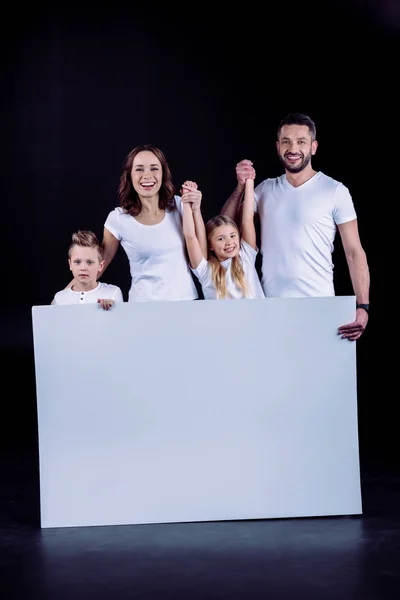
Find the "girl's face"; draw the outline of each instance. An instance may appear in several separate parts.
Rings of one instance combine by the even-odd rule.
[[[131,177],[133,186],[139,197],[146,198],[151,198],[158,194],[162,184],[162,167],[160,162],[152,152],[148,151],[143,151],[138,153],[134,159],[131,172]]]
[[[219,261],[223,261],[229,258],[231,258],[237,255],[240,249],[240,239],[238,231],[233,225],[222,225],[215,228],[209,237],[209,248],[214,251],[215,255]]]
[[[74,278],[78,283],[78,287],[82,286],[86,288],[97,287],[97,278],[103,269],[105,262],[104,260],[100,261],[99,255],[97,249],[88,247],[83,247],[75,245],[71,251],[71,255],[69,259],[69,266]]]

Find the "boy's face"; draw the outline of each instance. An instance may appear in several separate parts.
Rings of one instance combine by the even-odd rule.
[[[95,284],[104,267],[105,262],[104,260],[100,261],[98,252],[95,248],[83,247],[75,245],[72,249],[70,258],[69,259],[69,266],[74,278],[82,284],[87,286]]]

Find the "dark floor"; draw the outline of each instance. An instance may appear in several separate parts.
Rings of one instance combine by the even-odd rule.
[[[156,599],[303,600],[400,600],[400,470],[397,456],[397,423],[380,410],[366,410],[366,403],[360,403],[362,516],[120,526],[40,529],[36,412],[32,355],[2,355],[3,371],[10,377],[9,394],[3,404],[0,437],[0,600],[131,600]]]
[[[32,445],[25,448],[3,450],[0,461],[1,479],[0,530],[2,550],[1,555],[0,598],[10,600],[15,598],[48,600],[189,599],[229,599],[384,600],[400,600],[400,476],[394,469],[386,470],[377,466],[362,475],[363,516],[340,517],[121,526],[66,528],[41,530],[39,524],[39,491],[36,449]]]

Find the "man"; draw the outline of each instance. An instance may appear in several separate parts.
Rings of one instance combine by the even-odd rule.
[[[279,158],[286,171],[280,177],[263,180],[255,189],[255,210],[259,213],[261,230],[262,284],[266,297],[334,296],[332,252],[336,230],[340,233],[357,304],[355,321],[339,327],[339,334],[344,338],[354,341],[360,338],[368,322],[370,277],[366,255],[360,241],[356,214],[349,190],[341,183],[312,168],[311,160],[317,149],[315,124],[310,117],[299,113],[290,113],[279,124],[276,144]],[[222,208],[222,213],[236,219],[247,178],[256,178],[252,161],[244,160],[237,164],[236,171],[238,182],[237,187]]]

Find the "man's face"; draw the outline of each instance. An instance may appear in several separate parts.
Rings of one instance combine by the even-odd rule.
[[[306,125],[284,125],[281,130],[277,144],[278,155],[281,162],[287,171],[291,173],[297,173],[301,171],[309,165],[311,161],[311,157],[315,154],[317,147],[317,141],[312,141],[310,130]]]

